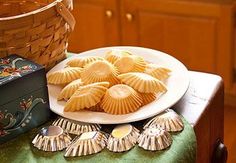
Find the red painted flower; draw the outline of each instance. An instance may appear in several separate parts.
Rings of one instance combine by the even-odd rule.
[[[4,136],[8,133],[4,130],[0,130],[0,137],[3,136]]]
[[[16,68],[8,67],[9,68],[5,68],[4,67],[3,72],[7,72],[11,74],[14,73],[19,73],[20,71],[20,70]]]
[[[29,98],[27,101],[24,99],[23,98],[22,102],[20,102],[20,107],[23,109],[21,110],[26,110],[30,108],[28,107],[30,107],[32,103],[32,98],[34,97]]]
[[[10,63],[10,59],[1,59],[0,64],[1,64],[5,65]]]
[[[21,70],[31,70],[31,66],[28,65],[26,66],[21,67]]]

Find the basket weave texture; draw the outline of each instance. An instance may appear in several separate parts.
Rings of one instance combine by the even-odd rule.
[[[68,44],[68,36],[72,31],[75,25],[75,21],[69,10],[73,9],[72,8],[72,0],[0,0],[0,57],[4,57],[13,54],[17,54],[23,57],[34,61],[39,64],[44,65],[48,70],[52,67],[58,62],[64,59],[66,52]]]

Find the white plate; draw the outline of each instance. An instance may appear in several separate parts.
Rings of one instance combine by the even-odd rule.
[[[72,59],[77,57],[94,56],[103,56],[108,51],[113,48],[117,48],[127,50],[137,55],[144,57],[145,60],[153,63],[161,65],[168,68],[172,70],[171,76],[169,78],[166,83],[168,90],[161,98],[140,108],[139,110],[133,113],[122,115],[113,115],[105,113],[88,111],[68,112],[63,112],[63,110],[65,103],[64,101],[57,101],[57,96],[61,90],[61,88],[57,86],[52,85],[48,85],[50,106],[52,111],[61,116],[70,119],[83,122],[105,124],[115,124],[132,122],[142,120],[154,116],[168,108],[174,105],[185,93],[188,88],[189,84],[189,78],[188,71],[184,65],[179,61],[173,57],[164,53],[154,50],[145,48],[137,47],[122,46],[120,47],[111,47],[101,48],[84,52],[69,58],[63,61],[57,65],[52,69],[48,72],[50,73],[63,68],[68,61]]]

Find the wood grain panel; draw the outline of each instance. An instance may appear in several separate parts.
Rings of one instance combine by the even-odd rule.
[[[116,1],[112,0],[81,0],[77,1],[74,1],[74,9],[72,13],[75,17],[77,23],[76,27],[69,40],[69,51],[74,52],[79,52],[91,49],[105,46],[109,46],[119,44],[119,34],[118,25],[119,27],[118,20],[118,13],[119,13],[117,8]],[[112,12],[112,16],[110,18],[105,14],[108,10]]]
[[[189,69],[207,72],[215,73],[223,77],[227,94],[236,94],[236,89],[233,83],[233,45],[235,37],[233,31],[235,18],[234,15],[236,11],[235,4],[231,1],[221,1],[213,0],[203,1],[199,0],[193,1],[157,0],[121,0],[121,16],[122,38],[122,42],[123,44],[149,47],[166,52],[176,57],[181,61],[185,63]],[[133,20],[128,22],[125,17],[128,12],[133,16]]]
[[[141,12],[140,10],[139,17],[139,34],[138,32],[140,46],[148,47],[159,50],[163,51],[174,56],[186,64],[189,69],[194,70],[209,72],[216,72],[216,65],[215,61],[216,55],[216,23],[215,19],[200,18],[194,17],[186,17],[170,15],[166,15],[157,13],[147,12]]]

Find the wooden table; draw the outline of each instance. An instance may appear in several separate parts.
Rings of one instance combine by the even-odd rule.
[[[214,162],[214,163],[221,162],[226,162],[227,156],[227,150],[223,143],[224,137],[224,89],[223,82],[221,77],[216,75],[204,73],[190,71],[190,85],[188,90],[185,95],[174,107],[177,112],[183,115],[186,119],[194,128],[196,134],[197,140],[197,162],[201,163],[205,163]]]

